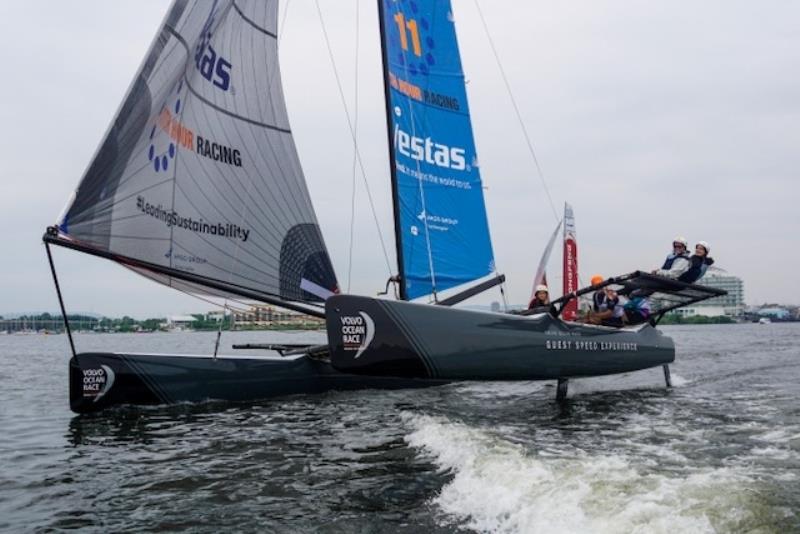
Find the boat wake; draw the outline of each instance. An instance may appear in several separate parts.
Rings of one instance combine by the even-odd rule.
[[[527,447],[509,441],[488,431],[474,428],[442,418],[405,412],[403,418],[412,431],[405,438],[408,444],[430,456],[439,469],[450,473],[452,478],[432,501],[441,511],[441,523],[454,524],[482,532],[709,532],[738,530],[754,519],[758,505],[746,487],[753,481],[733,468],[706,468],[685,472],[653,472],[651,462],[617,453],[596,454],[569,447],[562,443]],[[735,517],[721,510],[737,510]]]

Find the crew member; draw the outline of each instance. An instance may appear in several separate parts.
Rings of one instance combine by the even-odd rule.
[[[715,261],[707,255],[710,253],[710,245],[705,241],[699,241],[695,247],[695,253],[689,260],[690,266],[677,280],[688,283],[694,283],[701,279],[705,274],[707,270]]]
[[[549,292],[547,286],[543,285],[538,285],[535,289],[534,297],[529,304],[528,309],[532,309],[540,307],[550,307]]]
[[[606,293],[604,289],[601,288],[594,292],[592,296],[592,311],[596,312],[600,311],[600,308],[606,297]],[[590,279],[591,286],[597,286],[602,283],[604,279],[602,275],[597,274],[592,276],[591,281]]]
[[[605,295],[598,307],[598,310],[590,313],[587,317],[587,322],[593,324],[619,327],[623,326],[624,309],[620,302],[617,292],[609,286],[605,286],[604,291]]]
[[[626,324],[635,325],[643,323],[647,321],[651,314],[651,303],[645,292],[641,290],[636,290],[631,293],[629,301],[625,303],[623,307],[624,313],[623,320]]]
[[[667,256],[665,261],[660,269],[652,271],[652,274],[663,276],[668,278],[677,279],[689,269],[690,265],[689,261],[690,257],[687,251],[688,242],[684,237],[680,236],[673,239],[673,251]]]

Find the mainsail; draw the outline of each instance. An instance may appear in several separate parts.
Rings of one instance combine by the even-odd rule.
[[[565,203],[564,213],[563,252],[563,295],[567,295],[578,290],[578,263],[575,221],[573,210],[569,204]],[[565,320],[572,321],[577,317],[578,307],[578,303],[577,299],[572,299],[566,303],[561,314]]]
[[[319,301],[337,290],[336,279],[309,196],[288,121],[278,65],[277,20],[278,0],[175,0],[115,118],[58,225],[58,242],[117,260],[165,284],[198,293],[223,295],[270,296],[284,300]]]
[[[401,297],[411,299],[440,291],[481,278],[494,271],[494,260],[461,63],[450,1],[409,2],[379,0],[381,21],[394,196],[396,234],[401,280]]]

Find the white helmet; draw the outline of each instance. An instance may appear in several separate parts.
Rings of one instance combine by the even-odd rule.
[[[683,244],[684,248],[688,247],[688,242],[686,238],[682,236],[678,236],[673,239],[673,246],[675,242],[676,243],[679,243]]]
[[[543,285],[537,285],[535,289],[535,293],[537,293],[541,291],[547,292],[549,293],[547,286]]]
[[[698,241],[696,245],[702,246],[706,251],[706,254],[709,254],[711,250],[709,245],[708,242],[704,241]]]

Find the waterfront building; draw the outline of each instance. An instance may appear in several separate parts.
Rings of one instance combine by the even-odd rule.
[[[324,326],[324,319],[304,315],[299,313],[263,305],[252,305],[247,310],[234,312],[234,325],[238,327],[260,327],[279,326],[317,328]]]
[[[790,310],[784,308],[778,307],[765,307],[757,310],[757,315],[783,321],[790,320],[792,317]]]
[[[723,271],[717,270],[708,272],[698,283],[702,285],[727,291],[727,295],[713,298],[688,307],[675,310],[676,314],[683,316],[704,316],[713,317],[718,316],[741,317],[745,311],[744,296],[744,285],[742,279]]]
[[[167,317],[166,324],[161,326],[171,331],[185,331],[190,330],[193,322],[197,321],[197,319],[190,315],[176,315]]]

